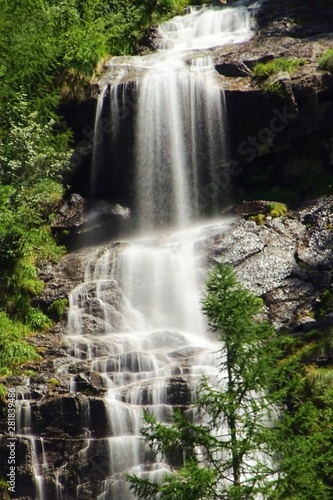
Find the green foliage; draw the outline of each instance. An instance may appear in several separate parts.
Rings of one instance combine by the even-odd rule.
[[[333,290],[331,289],[327,289],[322,292],[322,293],[319,299],[320,301],[319,315],[322,317],[329,313],[333,312]]]
[[[177,474],[165,474],[162,478],[161,485],[151,482],[147,479],[129,475],[127,475],[127,479],[131,482],[131,488],[138,499],[152,499],[157,497],[163,499],[176,500],[199,499],[203,500],[210,499],[216,483],[216,479],[214,471],[206,467],[202,467],[194,460],[189,459],[185,461],[183,466]]]
[[[322,70],[326,70],[333,74],[333,48],[330,48],[325,51],[319,60],[318,67]]]
[[[48,309],[48,313],[58,321],[59,321],[65,317],[69,304],[69,302],[67,298],[60,298],[52,302]]]
[[[10,500],[10,497],[8,491],[9,484],[8,483],[5,479],[0,479],[0,485],[1,499],[4,500]]]
[[[263,225],[265,222],[265,215],[261,213],[254,215],[249,217],[249,220],[256,222],[257,225]]]
[[[269,205],[269,214],[270,214],[272,218],[283,217],[285,217],[287,214],[288,210],[287,206],[283,203],[277,202],[271,202]]]
[[[7,390],[5,386],[4,385],[0,383],[0,400],[4,400],[7,394]]]
[[[0,184],[8,185],[32,187],[38,182],[47,181],[58,181],[62,179],[62,175],[70,169],[70,157],[71,153],[67,147],[69,133],[55,133],[55,122],[52,118],[45,123],[36,111],[31,111],[27,94],[23,93],[17,94],[11,102],[11,108],[1,106],[3,126],[0,130]],[[38,203],[42,200],[34,200]]]
[[[264,63],[257,63],[253,69],[253,73],[255,77],[261,80],[265,80],[272,75],[282,71],[289,72],[287,73],[292,74],[298,69],[306,63],[304,59],[277,58]]]
[[[48,259],[55,259],[63,254],[63,249],[58,247],[51,234],[49,225],[53,211],[63,196],[63,189],[59,181],[65,171],[69,169],[70,152],[67,147],[68,134],[55,133],[53,120],[49,120],[43,124],[36,112],[30,114],[27,95],[21,94],[16,96],[10,109],[2,107],[4,111],[2,116],[4,125],[0,132],[1,136],[0,149],[0,208],[1,212],[0,231],[0,303],[11,315],[15,315],[35,329],[43,329],[50,325],[50,321],[39,311],[31,307],[31,299],[42,292],[43,286],[37,275],[37,265]]]
[[[44,314],[39,310],[31,307],[27,312],[28,313],[24,316],[24,320],[26,324],[30,326],[33,330],[44,330],[52,326],[52,321]]]
[[[31,333],[28,327],[17,321],[11,320],[4,312],[0,312],[0,376],[15,374],[17,370],[22,364],[30,361],[39,359],[40,357],[33,346],[29,345],[24,339]]]
[[[278,96],[282,98],[286,97],[286,90],[284,85],[283,82],[279,81],[275,81],[270,83],[265,83],[264,87],[264,91],[268,94],[273,94]]]
[[[288,373],[292,383],[288,385],[288,390],[285,397],[286,411],[280,414],[277,424],[274,444],[276,461],[278,465],[278,478],[272,499],[290,498],[300,500],[304,498],[318,499],[323,498],[331,498],[333,493],[332,471],[333,467],[333,429],[332,425],[333,417],[332,409],[333,397],[333,371],[330,366],[320,367],[311,365],[313,357],[322,352],[322,347],[331,348],[332,344],[332,331],[311,332],[304,338],[290,339],[288,353],[280,363],[284,373]]]
[[[34,104],[34,109],[42,111],[43,115],[52,115],[60,97],[82,97],[82,88],[88,94],[90,81],[101,61],[110,55],[132,54],[137,42],[148,27],[164,18],[182,10],[189,2],[185,0],[134,0],[130,2],[126,0],[37,0],[19,1],[0,0],[1,15],[0,28],[0,46],[2,57],[0,67],[0,96],[15,96],[17,89],[22,88]]]
[[[54,387],[55,387],[59,386],[60,382],[59,380],[54,378],[51,378],[47,380],[47,383]]]

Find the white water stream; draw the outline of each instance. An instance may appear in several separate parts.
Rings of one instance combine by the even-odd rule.
[[[99,373],[107,390],[105,400],[109,423],[107,477],[98,500],[133,499],[123,475],[126,470],[157,479],[169,465],[152,459],[140,435],[143,408],[148,408],[161,420],[166,421],[174,404],[188,404],[203,373],[212,376],[217,372],[217,344],[210,338],[200,306],[206,265],[201,249],[206,238],[225,231],[231,221],[225,220],[196,223],[200,216],[200,189],[202,164],[208,174],[224,162],[227,154],[226,120],[223,91],[216,85],[213,63],[209,57],[198,57],[195,53],[186,51],[245,41],[252,36],[253,22],[251,15],[244,6],[218,9],[210,8],[193,9],[186,15],[175,18],[160,27],[160,52],[144,57],[127,58],[122,67],[143,67],[146,73],[136,84],[138,99],[135,140],[135,213],[139,235],[122,244],[106,246],[91,252],[87,259],[85,281],[71,293],[67,338],[72,356],[78,360],[89,360],[92,371]],[[122,74],[111,88],[113,135],[117,134],[117,123],[121,119],[116,97]],[[96,183],[99,157],[95,154],[92,184]],[[99,101],[96,128],[102,111],[104,91]],[[90,441],[88,432],[85,453],[89,453]],[[61,487],[56,497],[62,500]],[[80,500],[80,484],[76,496]],[[59,470],[58,484],[62,482]],[[116,59],[115,66],[123,63]]]

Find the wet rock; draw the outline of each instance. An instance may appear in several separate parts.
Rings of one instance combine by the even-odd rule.
[[[175,377],[169,380],[169,384],[167,390],[167,398],[168,404],[175,406],[184,405],[188,404],[191,400],[191,390],[186,381],[179,377]]]
[[[81,373],[72,379],[75,384],[76,391],[86,395],[97,395],[101,393],[101,388],[96,388],[87,375]]]
[[[57,216],[51,226],[53,230],[59,234],[59,236],[69,248],[78,248],[84,245],[102,242],[119,235],[127,226],[130,218],[130,210],[118,204],[113,204],[103,200],[91,200],[83,198],[79,194],[73,193],[66,203],[59,210]],[[70,232],[65,236],[63,232],[65,230]]]
[[[11,381],[31,403],[33,433],[43,438],[49,467],[45,475],[45,490],[49,498],[56,498],[56,471],[60,469],[63,491],[69,496],[77,493],[78,475],[83,495],[96,497],[102,492],[104,480],[110,480],[109,442],[106,436],[119,436],[118,422],[109,420],[110,402],[103,398],[106,388],[102,373],[108,372],[108,383],[121,374],[125,386],[112,404],[125,414],[123,403],[131,400],[147,406],[154,404],[154,395],[149,380],[136,380],[136,374],[141,370],[154,371],[160,362],[168,368],[170,376],[160,381],[158,391],[164,396],[166,405],[186,406],[191,399],[191,381],[187,359],[201,354],[201,348],[187,348],[183,333],[175,331],[158,331],[149,333],[142,341],[142,353],[131,354],[130,345],[124,347],[124,352],[118,354],[117,347],[111,336],[102,340],[96,336],[104,322],[96,295],[96,286],[89,282],[82,286],[83,268],[106,251],[115,251],[115,260],[126,246],[115,244],[98,249],[77,252],[67,256],[57,266],[59,292],[65,295],[80,284],[84,291],[81,306],[85,311],[84,331],[92,334],[75,345],[76,353],[81,349],[83,359],[74,361],[72,357],[74,347],[71,341],[56,335],[38,334],[34,339],[38,346],[45,346],[46,358],[37,368],[38,373],[30,378],[30,387],[24,377],[13,377]],[[333,197],[327,197],[290,212],[284,217],[270,218],[267,202],[259,200],[242,204],[235,209],[238,217],[224,234],[212,236],[208,231],[206,240],[201,242],[197,250],[204,277],[207,272],[206,265],[223,260],[233,265],[241,282],[264,300],[266,314],[277,327],[296,335],[331,327],[333,323],[332,315],[319,316],[321,296],[324,290],[331,289],[333,261],[331,253],[332,231]],[[21,448],[21,462],[22,493],[33,490],[32,454],[28,441]],[[110,280],[105,288],[105,301],[111,303],[115,311],[122,306],[122,298],[116,282]],[[332,363],[333,355],[329,352],[322,356],[317,356],[310,360],[320,366]],[[266,214],[262,226],[246,218],[259,212]],[[159,349],[154,359],[145,354],[145,349]],[[69,384],[75,385],[81,394],[68,393]],[[45,293],[52,295],[52,281],[46,283]],[[116,464],[112,479],[116,480],[118,472]],[[120,459],[115,448],[115,464]],[[101,357],[92,363],[90,357]],[[59,383],[49,381],[55,378]]]
[[[35,490],[34,478],[32,472],[32,460],[30,442],[28,439],[18,437],[15,441],[15,498],[25,498],[28,500],[34,500],[33,493]],[[7,436],[0,436],[0,472],[1,478],[5,478],[9,472],[9,466],[8,461],[9,455],[8,440]],[[30,492],[31,496],[26,494]]]

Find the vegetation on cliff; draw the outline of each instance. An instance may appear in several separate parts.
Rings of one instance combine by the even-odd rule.
[[[319,68],[323,70],[326,70],[333,74],[333,48],[329,48],[331,49],[328,49],[324,52],[319,61]]]

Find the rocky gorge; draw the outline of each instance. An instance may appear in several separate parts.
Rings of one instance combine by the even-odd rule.
[[[204,277],[212,264],[222,259],[234,267],[241,282],[264,300],[267,316],[279,331],[288,332],[291,336],[318,335],[333,324],[332,251],[333,198],[329,195],[331,191],[333,152],[333,77],[330,72],[317,69],[322,52],[333,45],[333,6],[328,2],[326,12],[309,1],[261,1],[252,8],[257,20],[256,33],[249,41],[206,49],[199,53],[213,59],[216,72],[215,79],[224,90],[228,121],[228,160],[215,174],[213,181],[203,178],[200,190],[208,215],[214,200],[218,200],[218,215],[226,224],[209,231],[193,245],[200,276]],[[108,342],[97,339],[105,324],[105,313],[100,302],[107,301],[109,322],[121,331],[123,319],[118,314],[125,301],[114,274],[103,290],[94,285],[94,263],[108,255],[108,266],[115,270],[129,246],[126,235],[133,210],[133,114],[136,106],[135,81],[127,76],[122,88],[125,111],[115,155],[120,158],[116,172],[111,174],[103,160],[93,199],[89,186],[93,153],[93,138],[87,131],[93,130],[97,96],[115,77],[117,70],[113,62],[92,89],[92,97],[81,104],[70,103],[64,111],[76,132],[75,171],[71,180],[72,194],[65,206],[61,208],[54,223],[54,231],[70,230],[70,237],[63,238],[71,251],[57,264],[50,264],[39,270],[45,288],[37,301],[41,310],[46,311],[57,300],[75,300],[75,290],[85,285],[76,305],[81,311],[80,321],[96,341],[88,342],[67,337],[72,321],[65,315],[58,317],[49,332],[36,334],[30,341],[37,346],[42,359],[23,368],[33,374],[10,377],[5,383],[16,388],[19,435],[16,444],[17,487],[14,497],[21,500],[114,498],[115,492],[104,496],[111,473],[115,484],[122,471],[110,470],[109,436],[116,433],[110,420],[104,368],[92,363],[88,353],[107,359],[108,369],[115,380],[125,363],[130,374],[138,374],[144,361],[135,353],[129,362],[124,353],[113,354]],[[171,329],[172,341],[165,349],[172,366],[169,376],[160,386],[167,406],[188,404],[191,397],[192,382],[188,374],[200,347],[185,345],[180,333]],[[291,75],[282,71],[270,77],[273,91],[254,75],[255,63],[278,58],[303,58],[305,62]],[[308,361],[319,366],[330,366],[333,361],[333,352],[328,349]],[[141,404],[152,404],[153,396],[142,383]],[[151,341],[155,347],[166,342],[164,331],[156,331]],[[6,435],[1,438],[0,462],[7,463]],[[108,158],[107,130],[102,130],[104,154]],[[289,210],[283,211],[277,201],[288,202]],[[120,451],[115,451],[114,463],[118,462]],[[145,449],[146,463],[150,464],[149,452]],[[147,35],[150,46],[155,41]],[[121,395],[124,402],[127,396],[124,391]],[[90,247],[96,241],[100,247]]]

